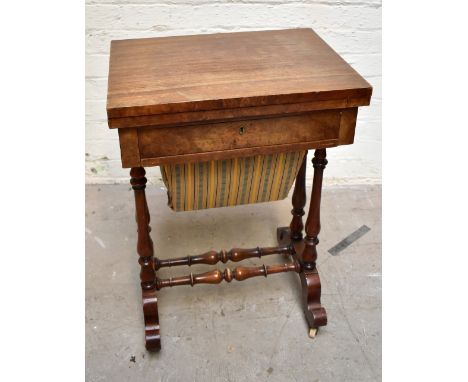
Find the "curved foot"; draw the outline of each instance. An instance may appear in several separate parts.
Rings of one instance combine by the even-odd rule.
[[[299,275],[301,280],[302,290],[303,309],[309,328],[309,337],[314,338],[317,333],[319,327],[327,325],[327,315],[325,310],[322,306],[320,301],[321,295],[321,283],[317,269],[310,271],[302,271]],[[290,236],[290,231],[289,227],[279,227],[277,230],[277,240],[280,245],[284,245],[293,244],[296,254],[302,253],[304,247],[304,243],[302,240],[296,241],[291,241]]]
[[[159,351],[161,348],[159,319],[158,315],[157,298],[155,290],[143,291],[142,293],[143,305],[143,309],[145,325],[145,335],[146,349],[149,351]]]
[[[327,317],[326,310],[321,305],[320,299],[321,295],[321,285],[319,275],[317,269],[312,270],[314,271],[305,271],[300,273],[300,277],[302,286],[303,308],[310,330],[315,330],[314,337],[319,326],[325,326],[327,323]]]

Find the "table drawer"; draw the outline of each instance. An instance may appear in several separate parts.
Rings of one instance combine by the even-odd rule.
[[[173,127],[140,128],[138,134],[140,154],[142,158],[148,158],[227,150],[232,150],[245,148],[325,140],[338,138],[341,118],[340,111],[322,111],[292,116],[210,124]]]
[[[123,167],[129,167],[204,161],[284,152],[288,152],[323,147],[328,147],[353,143],[357,112],[357,108],[317,111],[294,115],[205,124],[162,127],[149,126],[132,129],[119,129]]]

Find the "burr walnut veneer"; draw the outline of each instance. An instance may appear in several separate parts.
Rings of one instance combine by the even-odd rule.
[[[353,143],[358,107],[370,104],[372,87],[311,29],[286,30],[153,38],[112,41],[111,46],[107,104],[108,125],[118,130],[123,168],[130,168],[131,182],[134,191],[138,232],[138,251],[145,323],[146,349],[154,351],[161,348],[157,293],[160,289],[173,286],[240,281],[252,277],[292,271],[298,274],[302,284],[303,307],[311,335],[328,322],[326,312],[320,303],[321,285],[316,265],[318,237],[320,229],[320,203],[323,172],[327,163],[326,148]],[[305,177],[307,154],[297,174],[292,200],[292,220],[289,227],[277,228],[278,245],[273,247],[211,251],[204,254],[173,259],[156,258],[150,234],[150,216],[145,194],[146,177],[144,167],[208,161],[292,152],[315,149],[313,161],[314,173],[310,206],[304,228],[302,218],[306,201]],[[239,267],[165,279],[158,278],[157,271],[162,267],[237,261],[274,254],[283,255],[287,261],[283,264],[254,267]]]

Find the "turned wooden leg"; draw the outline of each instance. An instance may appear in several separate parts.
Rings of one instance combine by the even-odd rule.
[[[304,209],[306,202],[306,194],[305,181],[306,171],[307,151],[304,156],[303,161],[296,178],[295,183],[292,199],[293,208],[291,212],[293,216],[292,220],[290,224],[290,236],[292,240],[303,240],[303,231],[304,227],[302,217],[305,214]]]
[[[139,263],[141,268],[140,275],[142,294],[145,325],[145,331],[146,349],[150,351],[159,351],[161,348],[156,289],[157,285],[157,280],[154,267],[153,248],[153,243],[150,236],[150,228],[149,224],[150,218],[146,199],[145,190],[147,180],[145,177],[145,170],[141,167],[131,168],[130,174],[131,176],[131,184],[134,192],[138,233],[137,251],[139,255]]]
[[[313,183],[311,199],[308,216],[306,222],[305,229],[306,235],[303,241],[304,245],[301,257],[302,272],[300,273],[303,295],[303,307],[309,326],[311,333],[315,334],[316,329],[327,324],[327,318],[325,309],[321,305],[320,299],[321,295],[321,285],[319,275],[316,267],[317,253],[316,247],[319,242],[318,237],[320,230],[320,206],[322,185],[323,173],[327,163],[326,156],[326,149],[317,149],[312,160],[314,171]]]
[[[305,170],[306,162],[304,161],[298,174],[293,195],[293,217],[290,227],[278,227],[277,234],[278,243],[282,246],[291,245],[294,250],[294,258],[300,263],[300,270],[299,274],[301,282],[302,288],[303,309],[309,326],[309,336],[314,337],[319,327],[327,325],[327,317],[325,309],[321,305],[321,285],[319,276],[316,266],[316,261],[317,257],[316,246],[318,243],[318,234],[320,230],[320,205],[323,171],[327,163],[325,149],[317,149],[313,159],[314,173],[312,194],[308,217],[305,224],[306,237],[302,240],[302,230],[303,226],[302,222],[303,210],[306,201],[305,190]]]
[[[297,252],[297,246],[302,244],[304,224],[301,217],[305,214],[304,209],[306,202],[306,191],[305,184],[307,153],[307,151],[304,156],[302,164],[296,177],[294,189],[292,197],[292,201],[293,209],[290,211],[293,216],[289,227],[277,227],[277,240],[280,245],[290,245],[295,244],[293,246]],[[302,253],[302,246],[298,254]]]

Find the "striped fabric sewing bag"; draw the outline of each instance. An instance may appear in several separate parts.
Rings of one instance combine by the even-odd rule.
[[[160,166],[162,177],[167,189],[168,197],[168,205],[175,211],[186,211],[272,201],[281,200],[287,197],[301,165],[306,151],[283,153],[213,161]]]

